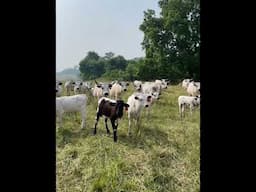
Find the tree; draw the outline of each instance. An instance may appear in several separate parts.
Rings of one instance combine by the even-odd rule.
[[[105,57],[104,58],[108,60],[114,57],[114,53],[112,52],[107,52],[106,54],[105,52]]]
[[[79,63],[79,68],[81,76],[83,80],[91,80],[100,77],[105,71],[104,64],[105,66],[105,61],[101,58],[100,57],[96,52],[91,52],[93,51],[89,52],[88,52],[87,56]]]
[[[118,70],[125,70],[127,63],[126,59],[122,56],[118,55],[119,56],[108,59],[105,63],[105,67],[106,71],[116,70],[120,69]]]
[[[142,44],[142,48],[145,49],[146,54],[144,70],[149,72],[151,67],[154,69],[154,73],[159,78],[166,78],[163,76],[168,76],[172,78],[182,78],[187,72],[192,77],[198,79],[200,78],[200,69],[199,71],[200,62],[199,58],[200,54],[199,50],[200,46],[200,5],[199,0],[159,0],[159,5],[161,9],[160,17],[156,18],[154,10],[148,10],[144,12],[144,20],[139,29],[144,32],[144,38]]]

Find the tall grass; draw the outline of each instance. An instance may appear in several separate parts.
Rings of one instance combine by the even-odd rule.
[[[97,135],[93,136],[93,128],[95,119],[96,107],[96,101],[92,99],[89,100],[87,108],[87,116],[86,129],[80,131],[80,126],[81,120],[78,114],[74,115],[70,114],[65,115],[63,121],[63,128],[57,128],[57,143],[57,192],[78,192],[82,191],[87,192],[122,192],[140,192],[144,191],[151,192],[155,191],[166,192],[193,192],[200,191],[200,183],[199,179],[200,171],[199,165],[200,157],[200,114],[197,108],[191,117],[187,112],[185,118],[181,120],[178,112],[177,99],[179,95],[187,95],[185,91],[178,85],[168,87],[162,94],[161,99],[153,104],[149,119],[143,110],[141,122],[141,135],[132,134],[129,138],[127,135],[128,127],[128,121],[126,113],[119,123],[118,132],[118,139],[117,144],[113,142],[113,134],[107,136],[103,118],[99,120]],[[132,85],[130,85],[129,90],[121,96],[126,101],[129,96],[133,93]],[[113,131],[109,121],[109,126],[112,133]],[[132,129],[132,133],[135,133],[135,129]]]

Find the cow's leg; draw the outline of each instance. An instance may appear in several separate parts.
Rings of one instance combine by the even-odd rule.
[[[140,116],[137,116],[136,120],[135,121],[135,126],[137,129],[137,134],[140,134]]]
[[[107,134],[110,134],[110,132],[107,124],[108,118],[105,118],[105,125],[107,132]]]
[[[131,126],[132,120],[130,115],[128,115],[129,122],[128,120],[129,124],[128,127],[128,131],[127,135],[130,136],[131,134]]]
[[[95,124],[94,131],[94,135],[95,135],[97,131],[96,130],[99,119],[99,113],[97,113],[95,119]]]
[[[81,129],[82,129],[86,127],[86,122],[85,124],[86,118],[86,110],[84,106],[83,109],[81,111],[81,120],[82,118]]]
[[[192,117],[192,112],[194,109],[194,107],[192,106],[190,106],[190,114]]]
[[[113,130],[114,142],[117,142],[117,133],[118,121],[115,119],[111,119],[111,122]]]

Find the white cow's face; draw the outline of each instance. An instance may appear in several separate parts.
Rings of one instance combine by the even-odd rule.
[[[152,92],[151,95],[152,95],[152,99],[157,100],[161,99],[159,97],[159,92]]]
[[[56,83],[56,87],[59,86],[63,85],[62,84],[62,82],[57,80]]]
[[[129,84],[123,81],[119,83],[121,86],[122,87],[122,91],[127,91],[127,87]]]
[[[167,82],[162,82],[161,85],[162,90],[163,89],[167,89]]]
[[[152,96],[148,94],[139,94],[141,95],[137,95],[135,96],[135,100],[136,100],[140,102],[142,106],[147,107],[145,108],[149,107],[152,102]]]

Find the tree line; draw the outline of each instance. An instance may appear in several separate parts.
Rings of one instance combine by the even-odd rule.
[[[142,47],[145,52],[145,58],[136,58],[129,60],[120,55],[115,56],[115,54],[111,52],[106,53],[103,57],[99,56],[95,51],[89,51],[84,59],[79,64],[79,68],[82,79],[90,80],[101,77],[108,79],[114,79],[127,80],[131,81],[136,79],[145,80],[152,80],[158,78],[167,78],[174,81],[184,78],[192,78],[200,81],[200,0],[159,0],[158,4],[160,8],[160,16],[156,17],[155,11],[150,9],[144,11],[144,18],[139,28],[144,34],[144,38],[141,44]]]

